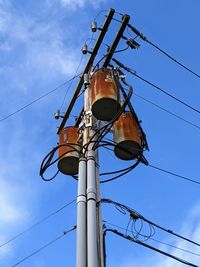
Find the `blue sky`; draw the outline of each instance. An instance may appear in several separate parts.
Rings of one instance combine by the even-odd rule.
[[[1,99],[0,114],[1,119],[71,78],[77,72],[81,72],[88,56],[82,57],[81,48],[86,39],[92,49],[90,23],[101,10],[108,10],[111,6],[121,13],[128,13],[131,17],[131,22],[152,41],[194,70],[199,73],[199,13],[200,5],[199,1],[172,0],[164,1],[158,0],[122,1],[98,0],[94,1],[76,0],[34,0],[22,1],[0,0],[0,74],[1,86],[0,95]],[[0,244],[38,220],[76,197],[77,185],[75,181],[61,174],[53,182],[45,183],[39,176],[39,168],[42,159],[57,142],[56,130],[59,122],[54,120],[54,111],[61,106],[64,112],[76,83],[69,89],[65,86],[8,119],[0,122],[0,145],[1,149],[0,166]],[[153,221],[198,241],[200,234],[200,213],[199,186],[162,173],[141,165],[129,174],[112,183],[101,185],[102,196],[128,205]],[[156,108],[133,95],[132,102],[147,135],[150,149],[145,155],[151,164],[199,180],[199,151],[200,147],[199,130]],[[199,79],[181,68],[151,47],[138,39],[141,44],[140,50],[129,50],[115,56],[123,62],[135,70],[142,76],[166,89],[170,93],[187,102],[198,109],[200,93],[199,88]],[[44,244],[56,237],[76,223],[76,208],[75,204],[8,245],[0,249],[0,266],[8,267]],[[107,235],[107,266],[130,267],[138,266],[175,267],[183,266],[111,234]],[[75,266],[75,231],[21,265],[30,267],[59,266]],[[200,126],[198,114],[178,104],[127,73],[127,81],[131,83],[136,93],[150,100]],[[114,207],[104,205],[103,206],[103,219],[126,228],[129,218],[121,214]],[[125,162],[115,159],[110,153],[101,151],[100,158],[100,166],[102,171],[128,166]],[[200,249],[156,231],[155,239],[200,253]],[[152,241],[151,244],[198,264],[199,257],[176,251]],[[117,22],[112,22],[111,30],[105,42],[109,44],[114,36],[118,26]],[[106,12],[102,12],[97,18],[99,25],[103,22]],[[72,113],[76,115],[81,105],[81,98]],[[69,120],[69,125],[75,122],[73,115]],[[124,48],[126,44],[122,41],[118,48]],[[66,90],[68,92],[62,106]],[[105,46],[99,56],[101,58]],[[127,36],[131,33],[126,31]],[[93,38],[98,36],[94,33]]]

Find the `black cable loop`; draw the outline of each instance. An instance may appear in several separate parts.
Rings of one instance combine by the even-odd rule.
[[[40,171],[39,173],[41,177],[44,181],[51,181],[58,175],[59,171],[59,170],[50,178],[45,178],[44,175],[45,171],[56,162],[64,156],[71,152],[76,151],[79,155],[79,159],[81,156],[81,154],[79,150],[74,147],[75,146],[80,146],[81,148],[81,145],[73,143],[69,143],[67,144],[63,144],[53,148],[44,158],[42,162],[40,167]],[[56,151],[62,146],[66,146],[72,148],[72,150],[70,150],[64,153],[59,157],[57,158],[53,161],[52,160]],[[72,177],[74,178],[73,175]]]
[[[115,229],[110,228],[106,228],[104,231],[104,236],[103,234],[104,242],[105,242],[106,233],[109,232],[111,232],[126,239],[130,241],[138,244],[144,247],[148,248],[166,256],[171,258],[184,264],[190,266],[195,267],[199,267],[199,266],[189,262],[181,258],[179,258],[175,256],[157,248],[147,244],[141,241],[135,239],[130,236],[123,234]]]

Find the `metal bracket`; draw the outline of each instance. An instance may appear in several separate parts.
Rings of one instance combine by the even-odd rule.
[[[84,118],[85,116],[85,126],[86,128],[91,127],[92,127],[92,112],[90,111],[86,111],[85,114]]]

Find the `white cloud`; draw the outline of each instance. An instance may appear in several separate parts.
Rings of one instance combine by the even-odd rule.
[[[23,91],[31,85],[39,80],[48,82],[49,78],[53,79],[59,76],[66,78],[73,75],[79,62],[81,54],[80,50],[81,49],[74,45],[71,38],[73,29],[63,32],[60,24],[54,21],[40,20],[36,17],[25,14],[22,15],[9,6],[0,6],[0,37],[2,37],[0,48],[0,56],[7,57],[5,64],[1,64],[0,69],[0,74],[3,74],[8,77],[9,82],[14,85],[16,89],[20,89]],[[9,58],[13,58],[15,55],[15,61],[10,61]]]
[[[97,1],[89,0],[61,0],[61,5],[66,8],[73,9],[71,10],[76,10],[78,8],[85,8],[86,5],[91,5],[95,8],[98,8],[102,2],[103,3],[107,1],[105,0],[95,0]]]
[[[139,266],[143,267],[147,266],[152,267],[181,267],[184,265],[179,262],[159,254],[156,252],[152,251],[152,256],[149,258],[145,258],[139,259],[135,258],[126,260],[120,267],[135,267]],[[199,243],[200,231],[200,203],[199,203],[193,207],[186,217],[186,219],[183,223],[178,232],[179,234],[189,238],[190,239]],[[174,248],[170,248],[164,245],[160,245],[158,248],[167,252],[175,256],[197,265],[199,264],[199,257],[180,250]],[[190,251],[194,253],[200,254],[200,247],[194,245],[186,241],[179,239],[175,237],[172,237],[168,239],[163,241],[177,247]],[[171,242],[175,239],[176,241]],[[155,244],[152,243],[153,247]]]

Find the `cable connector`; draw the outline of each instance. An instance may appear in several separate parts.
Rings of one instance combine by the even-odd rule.
[[[137,35],[142,39],[145,41],[147,41],[147,38],[138,30],[133,26],[130,24],[128,24],[128,27]]]
[[[133,39],[131,38],[126,41],[127,45],[130,45],[128,46],[132,49],[137,49],[141,46]]]
[[[77,225],[74,225],[73,227],[68,230],[63,232],[64,236],[65,235],[74,230],[77,228]]]
[[[140,217],[137,213],[133,212],[131,212],[130,215],[131,219],[136,220],[138,220]]]

